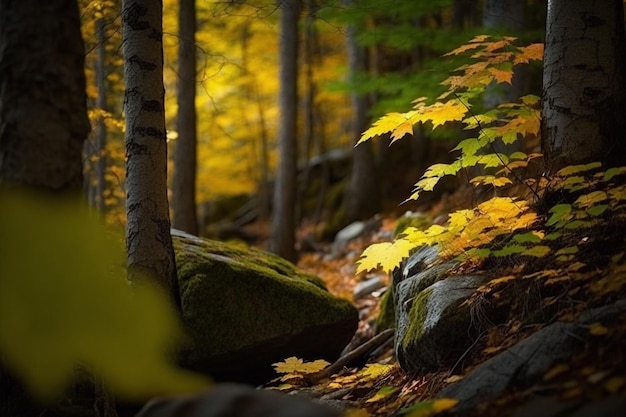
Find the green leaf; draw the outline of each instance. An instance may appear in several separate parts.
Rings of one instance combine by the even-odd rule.
[[[527,95],[520,98],[523,104],[527,105],[528,106],[533,106],[539,103],[540,99],[540,97],[535,95]]]
[[[513,153],[509,156],[510,161],[511,160],[524,160],[527,158],[527,154],[523,152],[518,151]]]
[[[546,224],[548,226],[554,225],[559,222],[568,220],[571,218],[572,208],[571,204],[559,204],[552,207],[549,211],[552,215],[548,220]]]
[[[482,141],[478,139],[474,138],[469,138],[471,139],[466,139],[461,141],[453,150],[461,150],[463,154],[468,155],[476,155],[478,151],[484,147],[487,143],[486,141]]]
[[[419,402],[407,408],[402,409],[398,412],[401,414],[406,414],[406,417],[429,417],[441,412],[446,411],[454,407],[458,404],[459,400],[450,398],[440,398],[434,400]]]
[[[589,215],[594,216],[598,216],[605,212],[609,207],[608,205],[604,204],[603,205],[599,205],[593,206],[587,209],[586,211]]]
[[[491,250],[487,248],[471,248],[462,255],[460,256],[474,257],[482,259],[486,258],[491,255]]]
[[[522,254],[525,255],[536,257],[542,257],[546,255],[551,251],[550,247],[541,245],[537,245],[530,248],[523,252]]]
[[[532,232],[529,232],[521,234],[516,234],[513,238],[513,240],[519,243],[537,243],[541,242],[542,238],[536,234],[538,233]]]
[[[506,165],[509,161],[507,156],[503,154],[499,153],[495,153],[493,154],[483,155],[480,159],[479,163],[484,165],[485,168],[494,167],[498,167],[504,165]]]
[[[611,180],[614,177],[618,175],[622,175],[622,174],[626,173],[626,167],[616,167],[612,168],[609,168],[604,174],[604,180],[607,181]]]
[[[492,252],[494,256],[507,256],[515,254],[524,253],[527,249],[527,248],[521,245],[508,245],[499,250],[496,250]]]
[[[577,246],[568,246],[570,247],[563,248],[558,250],[555,254],[556,255],[569,255],[573,254],[578,253],[579,250]]]
[[[545,236],[545,240],[547,240],[551,241],[559,239],[562,235],[562,233],[560,232],[554,232]]]
[[[40,398],[48,399],[60,394],[72,382],[77,363],[101,376],[105,384],[121,397],[135,399],[200,389],[208,383],[205,378],[177,368],[170,354],[183,336],[176,317],[160,290],[147,285],[128,286],[124,269],[125,259],[121,236],[112,236],[87,209],[80,200],[68,200],[58,197],[20,194],[4,190],[0,195],[0,342],[0,354],[5,364]]]

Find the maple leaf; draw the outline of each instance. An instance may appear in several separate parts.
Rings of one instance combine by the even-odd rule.
[[[384,242],[371,245],[366,248],[357,262],[357,273],[376,269],[380,266],[385,272],[392,272],[403,260],[409,256],[411,250],[415,248],[415,245],[409,241],[404,239],[398,239],[393,242]]]
[[[493,67],[488,69],[488,71],[494,78],[498,83],[505,83],[512,84],[512,80],[513,74],[512,67],[508,68],[497,68]]]
[[[521,53],[515,55],[514,64],[521,64],[530,62],[532,60],[543,60],[544,45],[541,43],[535,43],[524,47],[519,47],[518,49]]]
[[[416,115],[417,120],[422,122],[431,121],[433,125],[433,129],[447,122],[456,121],[462,121],[469,110],[468,106],[463,104],[457,99],[453,99],[443,103],[437,102],[431,105],[420,107],[417,111],[419,112],[419,116]]]
[[[405,126],[409,118],[405,113],[392,112],[380,118],[368,129],[363,133],[357,144],[357,145],[369,139],[392,132],[398,129],[402,130],[402,126]]]
[[[271,365],[275,368],[277,373],[292,374],[306,374],[315,373],[320,371],[327,367],[329,363],[323,360],[318,360],[310,362],[305,362],[301,359],[296,357],[289,357],[283,362],[278,362]]]

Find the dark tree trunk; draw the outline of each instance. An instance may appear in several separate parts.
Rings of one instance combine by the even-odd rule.
[[[195,0],[180,0],[179,25],[178,78],[178,112],[177,123],[178,137],[175,142],[174,159],[174,167],[172,189],[173,227],[195,235],[198,235],[195,188],[196,182],[197,152],[197,135],[195,102],[196,90],[196,61],[195,38],[196,27]]]
[[[380,188],[373,151],[373,147],[370,140],[355,147],[353,153],[353,165],[349,183],[346,192],[345,210],[347,222],[364,219],[380,211],[382,205],[381,201]],[[357,44],[356,36],[358,28],[353,25],[347,28],[346,41],[349,68],[348,77],[349,82],[353,85],[357,74],[367,70],[367,59],[366,50]],[[361,133],[367,129],[369,122],[367,115],[369,106],[367,95],[360,94],[354,91],[351,94],[351,103],[353,116],[351,128],[351,135],[355,143],[360,139]],[[352,0],[343,0],[348,7],[352,4]]]
[[[127,213],[126,240],[129,276],[133,282],[148,280],[160,284],[175,306],[180,310],[180,300],[170,228],[169,211],[167,196],[167,152],[164,104],[162,33],[162,3],[158,0],[123,0],[123,47],[126,88],[125,93],[127,173],[126,185],[127,195],[126,203]]]
[[[600,161],[609,166],[626,165],[626,118],[623,113],[626,106],[626,50],[624,28],[624,6],[622,0],[591,1],[587,0],[549,0],[544,58],[542,144],[548,171],[553,172],[567,165]]]
[[[102,113],[97,119],[95,134],[96,145],[95,150],[97,156],[95,168],[95,201],[98,211],[103,215],[105,211],[106,169],[106,139],[107,133],[104,116]],[[96,35],[98,44],[97,49],[96,76],[96,82],[98,89],[96,108],[103,112],[107,111],[106,96],[107,91],[106,72],[106,47],[105,20],[99,17],[96,22]]]
[[[90,129],[86,111],[86,102],[84,64],[84,47],[81,35],[78,7],[76,0],[41,1],[24,0],[20,1],[0,1],[0,181],[60,190],[80,191],[82,187],[82,154],[83,143]]]
[[[297,85],[298,27],[300,0],[281,0],[279,4],[281,9],[279,43],[280,73],[279,77],[280,81],[279,100],[280,113],[278,139],[279,157],[275,183],[274,200],[272,220],[271,247],[272,251],[288,260],[294,261],[296,257],[295,246],[295,231],[296,225],[295,216],[297,185]]]

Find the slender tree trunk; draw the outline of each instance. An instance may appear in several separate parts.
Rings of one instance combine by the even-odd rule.
[[[82,187],[82,155],[83,143],[90,129],[86,111],[86,101],[84,67],[84,47],[81,35],[79,13],[76,0],[41,1],[33,0],[11,1],[2,0],[0,4],[0,182],[13,183],[60,190],[80,191]]]
[[[315,138],[315,132],[314,125],[315,121],[314,106],[314,100],[316,92],[316,87],[313,76],[314,46],[316,38],[316,30],[314,25],[317,8],[315,0],[305,0],[306,12],[305,16],[303,49],[304,83],[304,93],[302,99],[303,133],[302,140],[304,151],[302,154],[304,161],[309,161],[311,157],[313,145]],[[299,185],[299,195],[296,219],[299,223],[304,216],[302,204],[311,181],[311,171],[308,163],[305,163]]]
[[[524,13],[526,0],[485,0],[483,3],[483,26],[487,29],[501,31],[508,35],[517,33],[524,28]],[[511,85],[493,83],[487,86],[483,98],[483,102],[486,108],[492,109],[503,103],[508,103],[516,101],[522,96],[525,67],[522,66],[515,69]],[[522,142],[519,140],[512,144],[505,144],[500,141],[493,142],[493,151],[510,154],[516,151],[522,150]],[[483,169],[478,172],[484,172]]]
[[[623,113],[626,106],[626,46],[624,30],[624,6],[622,0],[549,0],[544,57],[542,143],[548,170],[553,172],[566,165],[600,161],[609,166],[626,165],[626,118]]]
[[[172,197],[173,216],[172,223],[173,227],[195,235],[198,234],[195,191],[196,185],[197,151],[197,135],[195,102],[196,90],[196,61],[195,38],[196,27],[195,0],[180,0],[179,19],[179,44],[178,59],[179,63],[178,76],[178,113],[177,122],[178,138],[175,143]]]
[[[160,0],[123,0],[123,47],[126,88],[125,93],[127,173],[126,185],[127,193],[126,205],[127,213],[126,240],[128,259],[129,278],[133,281],[149,280],[159,283],[171,299],[173,305],[180,309],[180,302],[170,227],[167,193],[167,149],[164,110],[163,62],[162,39],[162,4]]]
[[[381,207],[381,201],[380,188],[372,145],[369,141],[354,147],[352,172],[347,190],[345,207],[346,213],[346,220],[349,222],[366,218],[380,211]],[[364,72],[367,68],[367,58],[365,49],[357,44],[356,37],[358,28],[352,25],[347,28],[346,41],[349,68],[348,77],[350,83],[354,84],[356,76],[359,72]],[[353,115],[351,134],[355,144],[359,139],[362,132],[366,130],[369,121],[367,116],[369,105],[367,96],[353,91],[351,95],[351,103]],[[352,0],[343,0],[348,7],[352,4]]]
[[[279,158],[275,184],[271,240],[271,250],[281,256],[289,260],[294,261],[296,257],[295,246],[295,230],[296,226],[295,215],[297,184],[297,88],[298,25],[300,6],[300,0],[283,0],[279,2],[281,9],[279,43],[280,73],[279,105],[280,109],[280,115],[278,136]]]
[[[260,168],[261,172],[260,179],[260,183],[258,187],[258,193],[259,197],[258,201],[259,219],[262,220],[266,220],[269,218],[271,198],[271,193],[269,169],[269,141],[266,124],[265,114],[260,96],[258,92],[258,87],[255,83],[255,98],[257,106],[259,122],[260,140]]]
[[[97,162],[95,168],[95,176],[96,180],[95,189],[95,200],[97,208],[100,214],[105,214],[106,166],[106,139],[107,133],[104,116],[101,114],[97,119],[95,133]],[[106,102],[107,85],[106,80],[106,47],[105,20],[99,17],[96,22],[97,54],[96,71],[96,84],[98,88],[98,94],[96,104],[96,108],[104,112],[108,110]]]
[[[491,29],[497,29],[519,31],[524,27],[524,12],[526,0],[483,0],[483,27]]]

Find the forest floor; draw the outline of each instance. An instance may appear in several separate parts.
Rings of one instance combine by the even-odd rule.
[[[429,416],[449,406],[430,402],[443,387],[462,378],[486,360],[512,346],[553,321],[571,321],[586,309],[604,305],[626,297],[626,254],[624,250],[624,233],[626,222],[622,220],[605,228],[600,233],[601,251],[584,251],[560,268],[539,261],[533,266],[503,263],[477,269],[494,278],[479,291],[493,303],[507,299],[506,292],[511,290],[511,281],[516,280],[515,290],[525,295],[509,306],[507,320],[491,327],[454,365],[436,372],[418,375],[408,375],[400,369],[395,359],[392,338],[361,363],[345,367],[336,374],[320,381],[288,376],[274,381],[274,389],[293,391],[332,402],[336,400],[353,408],[347,415],[354,417],[400,415]],[[512,388],[495,401],[480,407],[476,415],[487,416],[509,415],[533,393],[546,393],[560,400],[592,401],[615,395],[626,395],[626,317],[622,317],[609,327],[596,322],[590,328],[584,351],[569,362],[560,364],[545,374],[542,380],[531,386]],[[303,253],[298,263],[300,268],[323,279],[333,294],[352,300],[360,313],[360,323],[354,342],[356,347],[376,336],[375,320],[380,310],[380,302],[384,287],[359,298],[353,296],[354,286],[377,273],[356,275],[355,263],[362,251],[372,243],[391,239],[397,220],[394,216],[383,217],[380,229],[364,237],[351,241],[340,256],[330,256],[332,244],[320,245],[320,251]],[[384,285],[389,285],[389,276],[378,272]],[[304,228],[299,233],[303,235],[311,231]],[[528,316],[536,317],[529,325]]]

